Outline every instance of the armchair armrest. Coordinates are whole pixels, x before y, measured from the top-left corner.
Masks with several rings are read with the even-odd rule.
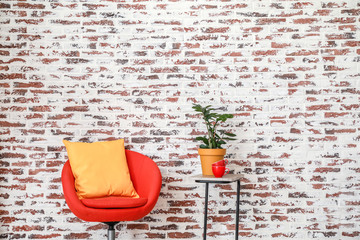
[[[161,188],[162,184],[162,178],[161,173],[158,167],[154,161],[148,157],[139,153],[130,150],[126,150],[126,155],[128,163],[130,173],[133,184],[137,192],[141,197],[148,198],[148,202],[155,202],[154,206],[156,202],[160,193]]]

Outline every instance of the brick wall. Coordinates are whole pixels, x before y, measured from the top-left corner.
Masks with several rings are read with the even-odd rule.
[[[205,130],[191,108],[192,103],[212,104],[235,114],[235,118],[224,126],[238,134],[238,140],[227,146],[232,172],[245,174],[242,184],[240,222],[240,236],[245,239],[359,239],[360,172],[359,159],[360,84],[359,69],[359,25],[360,3],[355,0],[263,1],[208,0],[60,1],[28,1],[0,1],[0,83],[1,89],[0,238],[5,239],[100,239],[105,237],[105,225],[82,222],[71,213],[63,198],[60,179],[61,168],[67,157],[61,140],[92,141],[125,138],[127,148],[140,152],[153,158],[161,168],[164,183],[159,201],[152,213],[142,220],[118,225],[118,239],[201,239],[204,187],[193,182],[190,176],[201,172],[194,138]],[[209,236],[219,239],[233,239],[234,224],[235,185],[215,185],[210,188]]]

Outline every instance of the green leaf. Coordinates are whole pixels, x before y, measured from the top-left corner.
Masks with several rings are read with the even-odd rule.
[[[199,112],[203,113],[207,111],[205,106],[205,108],[204,109],[201,105],[197,104],[194,104],[192,108],[196,111]]]
[[[231,118],[233,118],[233,115],[231,114],[222,114],[218,116],[218,120],[224,122],[228,119]]]
[[[236,138],[232,138],[224,137],[221,139],[228,140],[238,140]]]
[[[216,146],[217,149],[222,149],[221,145],[223,144],[217,144],[217,148]]]
[[[224,134],[231,137],[235,137],[236,135],[236,134],[228,132],[223,132],[223,134]]]
[[[211,140],[213,148],[216,148],[216,142],[214,138],[211,139]]]
[[[215,109],[210,107],[213,105],[208,105],[205,107],[203,108],[206,109],[208,111],[214,110]]]
[[[203,149],[208,149],[210,147],[207,145],[201,144],[199,147]]]
[[[207,138],[205,137],[196,137],[196,140],[201,141],[203,141],[207,146],[209,143],[209,142]]]

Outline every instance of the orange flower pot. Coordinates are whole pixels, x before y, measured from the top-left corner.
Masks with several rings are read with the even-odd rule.
[[[216,162],[224,159],[224,155],[226,154],[226,149],[200,149],[199,147],[198,152],[200,156],[200,157],[202,169],[202,174],[205,175],[213,175],[212,168],[212,164]]]

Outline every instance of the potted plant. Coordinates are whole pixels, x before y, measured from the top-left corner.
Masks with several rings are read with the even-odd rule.
[[[212,170],[212,164],[215,162],[223,159],[226,153],[226,149],[222,149],[222,145],[226,144],[226,140],[236,140],[234,137],[237,135],[235,134],[224,130],[218,129],[219,125],[224,122],[228,119],[235,117],[231,114],[219,114],[212,111],[217,110],[210,105],[203,107],[198,104],[194,104],[192,108],[197,112],[201,113],[207,129],[207,134],[202,137],[196,137],[196,141],[202,141],[202,143],[199,147],[198,152],[200,156],[203,175],[213,175]]]

